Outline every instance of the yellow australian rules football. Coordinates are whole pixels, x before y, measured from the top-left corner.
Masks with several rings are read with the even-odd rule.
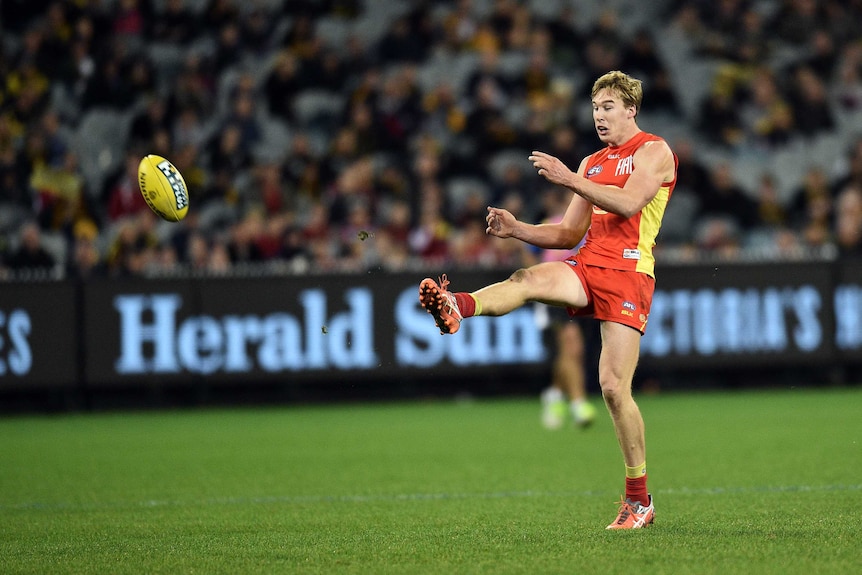
[[[141,193],[151,210],[166,221],[175,222],[182,220],[186,216],[189,206],[189,196],[187,187],[183,177],[177,168],[169,160],[157,155],[151,154],[144,157],[140,162],[138,170],[138,180]]]

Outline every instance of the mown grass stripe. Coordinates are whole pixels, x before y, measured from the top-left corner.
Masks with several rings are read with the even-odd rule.
[[[209,498],[202,500],[152,500],[124,503],[41,503],[35,502],[6,505],[0,505],[0,510],[84,511],[131,508],[212,506],[284,504],[347,503],[360,503],[469,500],[520,498],[565,498],[614,496],[617,492],[608,490],[568,491],[527,491],[442,493],[417,493],[362,495],[319,495]],[[770,493],[843,492],[862,491],[862,484],[845,485],[802,485],[690,488],[668,488],[655,490],[656,495],[707,496],[735,494]]]

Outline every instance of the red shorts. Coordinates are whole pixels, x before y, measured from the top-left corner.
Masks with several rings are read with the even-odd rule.
[[[581,264],[575,255],[564,260],[578,276],[585,290],[588,303],[584,308],[568,308],[570,316],[590,316],[596,319],[623,324],[638,330],[642,335],[645,331],[655,286],[655,279],[645,273],[619,270]]]

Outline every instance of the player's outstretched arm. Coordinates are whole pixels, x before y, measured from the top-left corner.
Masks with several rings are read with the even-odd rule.
[[[558,223],[529,224],[518,220],[507,210],[489,206],[486,218],[487,223],[486,234],[502,238],[515,238],[543,249],[572,249],[582,240],[590,224],[591,205],[581,197],[573,194],[572,199],[562,220]]]
[[[542,176],[550,182],[567,187],[587,201],[608,212],[625,217],[630,217],[637,213],[654,198],[662,183],[673,178],[673,155],[665,142],[648,142],[634,154],[634,169],[624,188],[593,183],[580,173],[574,173],[567,169],[560,160],[544,152],[534,151],[529,158]]]
[[[543,249],[572,249],[582,240],[590,225],[591,204],[577,194],[573,194],[572,199],[561,222],[553,223],[529,224],[518,220],[507,210],[488,206],[487,224],[486,233],[501,238],[515,238]],[[556,161],[559,178],[563,180],[566,173],[572,174],[561,161],[549,156]],[[584,171],[586,163],[586,158],[579,167],[579,174]]]

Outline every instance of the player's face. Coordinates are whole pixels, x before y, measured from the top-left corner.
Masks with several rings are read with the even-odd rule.
[[[614,92],[604,89],[597,93],[592,102],[594,125],[599,138],[602,142],[614,145],[623,143],[622,139],[628,135],[630,122],[634,115],[634,107],[626,107],[620,98]]]

